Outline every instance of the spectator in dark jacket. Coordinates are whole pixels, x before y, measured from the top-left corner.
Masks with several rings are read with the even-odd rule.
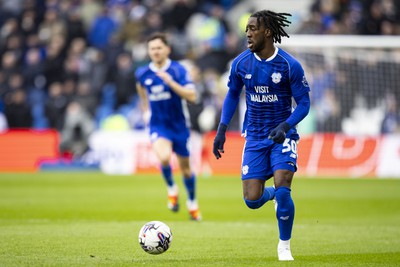
[[[32,127],[32,119],[31,110],[26,100],[26,96],[25,92],[21,89],[16,89],[10,96],[9,103],[8,100],[5,104],[5,113],[7,120],[9,128],[28,128]]]

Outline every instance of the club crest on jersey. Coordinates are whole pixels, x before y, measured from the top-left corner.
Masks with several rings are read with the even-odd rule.
[[[147,86],[152,84],[153,83],[152,79],[146,79],[144,82],[145,86],[146,84]]]
[[[252,78],[252,74],[246,74],[244,78],[247,79],[251,79]]]
[[[249,169],[248,165],[244,165],[242,168],[242,172],[244,176],[245,175],[248,173]]]
[[[273,82],[276,84],[280,82],[282,77],[281,73],[277,72],[274,72],[271,76]]]

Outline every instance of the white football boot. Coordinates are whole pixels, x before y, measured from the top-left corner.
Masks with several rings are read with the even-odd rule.
[[[278,247],[277,249],[279,261],[293,261],[294,259],[291,253],[290,246],[290,240],[286,240],[286,241],[279,240]]]

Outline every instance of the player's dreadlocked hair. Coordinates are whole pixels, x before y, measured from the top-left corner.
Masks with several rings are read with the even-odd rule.
[[[288,27],[291,22],[285,17],[290,16],[292,15],[288,13],[276,13],[272,11],[266,10],[261,10],[263,11],[258,11],[252,14],[251,17],[253,17],[257,18],[257,22],[260,26],[262,22],[265,28],[269,28],[272,32],[273,36],[272,35],[273,41],[274,43],[279,42],[277,43],[281,43],[281,37],[288,37],[289,39],[289,36],[282,27]]]

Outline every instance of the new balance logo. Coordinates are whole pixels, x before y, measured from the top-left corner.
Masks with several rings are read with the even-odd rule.
[[[247,79],[251,79],[252,77],[252,75],[250,74],[246,74],[244,78]]]
[[[278,219],[284,220],[285,220],[285,221],[289,219],[289,216],[282,216]]]

